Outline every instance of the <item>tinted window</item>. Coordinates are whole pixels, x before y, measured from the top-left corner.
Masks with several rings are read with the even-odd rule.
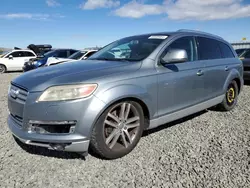
[[[64,51],[58,51],[55,57],[66,58],[68,57],[68,54],[66,50],[62,50]]]
[[[239,56],[247,49],[237,49],[235,50],[238,56]]]
[[[9,57],[11,55],[14,57],[25,57],[25,56],[24,52],[20,51],[15,51],[17,52],[14,52],[7,56]]]
[[[94,54],[95,52],[96,51],[91,51],[93,52],[88,52],[90,53],[86,54],[85,58],[86,56],[87,58]]]
[[[207,38],[201,37],[197,37],[198,47],[199,60],[219,59],[223,57],[222,56],[219,45],[219,42],[215,40]]]
[[[219,42],[220,47],[222,54],[224,58],[233,58],[234,56],[233,52],[231,50],[228,45],[225,44],[221,42]]]
[[[88,53],[84,51],[84,52],[79,51],[77,52],[76,52],[67,58],[72,59],[73,59],[77,60],[81,58],[85,53]]]
[[[250,50],[246,51],[246,53],[244,55],[245,58],[250,58]]]
[[[29,52],[24,52],[24,53],[26,57],[30,57],[35,56],[33,53]]]
[[[70,53],[69,56],[70,56],[75,53],[79,51],[74,50],[70,50],[69,53]]]
[[[179,49],[186,50],[188,56],[188,60],[191,61],[195,61],[196,59],[195,45],[194,38],[192,37],[182,37],[184,38],[180,38],[176,40],[172,43],[166,48],[161,56],[162,57],[166,55],[169,51],[170,50],[175,49]]]

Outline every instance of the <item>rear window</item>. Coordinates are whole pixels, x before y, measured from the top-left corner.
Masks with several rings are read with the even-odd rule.
[[[219,42],[213,39],[211,39],[203,37],[197,37],[198,45],[198,52],[199,60],[219,59],[222,58],[222,54],[220,49]]]
[[[220,47],[222,54],[224,58],[234,58],[235,57],[232,51],[229,46],[221,42],[219,42]]]

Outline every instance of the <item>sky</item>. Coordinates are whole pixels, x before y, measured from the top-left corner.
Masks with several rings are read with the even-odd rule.
[[[1,0],[0,9],[0,47],[4,47],[13,48],[14,46],[23,48],[31,44],[50,44],[54,47],[59,48],[71,48],[82,49],[88,47],[103,46],[117,39],[137,34],[141,34],[154,32],[173,31],[180,29],[190,29],[208,32],[219,35],[229,42],[240,41],[244,36],[250,41],[250,0]]]

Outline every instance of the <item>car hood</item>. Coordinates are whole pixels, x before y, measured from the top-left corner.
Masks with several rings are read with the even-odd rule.
[[[49,57],[46,63],[46,65],[49,65],[57,63],[64,61],[69,61],[73,59],[63,58],[50,57],[50,59]]]
[[[101,76],[103,80],[104,76],[109,76],[113,74],[118,74],[122,72],[129,72],[134,71],[140,68],[142,62],[132,62],[110,61],[85,60],[83,61],[78,61],[70,63],[60,64],[55,66],[39,68],[25,73],[14,79],[12,82],[13,83],[28,90],[30,92],[37,92],[42,91],[51,86],[55,85],[74,84],[92,82],[98,82]]]

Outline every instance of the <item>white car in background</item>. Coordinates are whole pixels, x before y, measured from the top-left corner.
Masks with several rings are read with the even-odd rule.
[[[76,52],[67,58],[60,58],[52,57],[48,58],[47,63],[46,62],[45,66],[49,66],[58,64],[67,62],[71,62],[75,61],[82,60],[86,59],[92,55],[96,52],[98,51],[96,50],[82,50],[84,51],[80,51]]]
[[[4,52],[0,57],[0,73],[4,73],[7,71],[21,71],[23,66],[25,62],[32,58],[36,58],[37,56],[32,50],[20,49],[15,49],[13,50]]]

